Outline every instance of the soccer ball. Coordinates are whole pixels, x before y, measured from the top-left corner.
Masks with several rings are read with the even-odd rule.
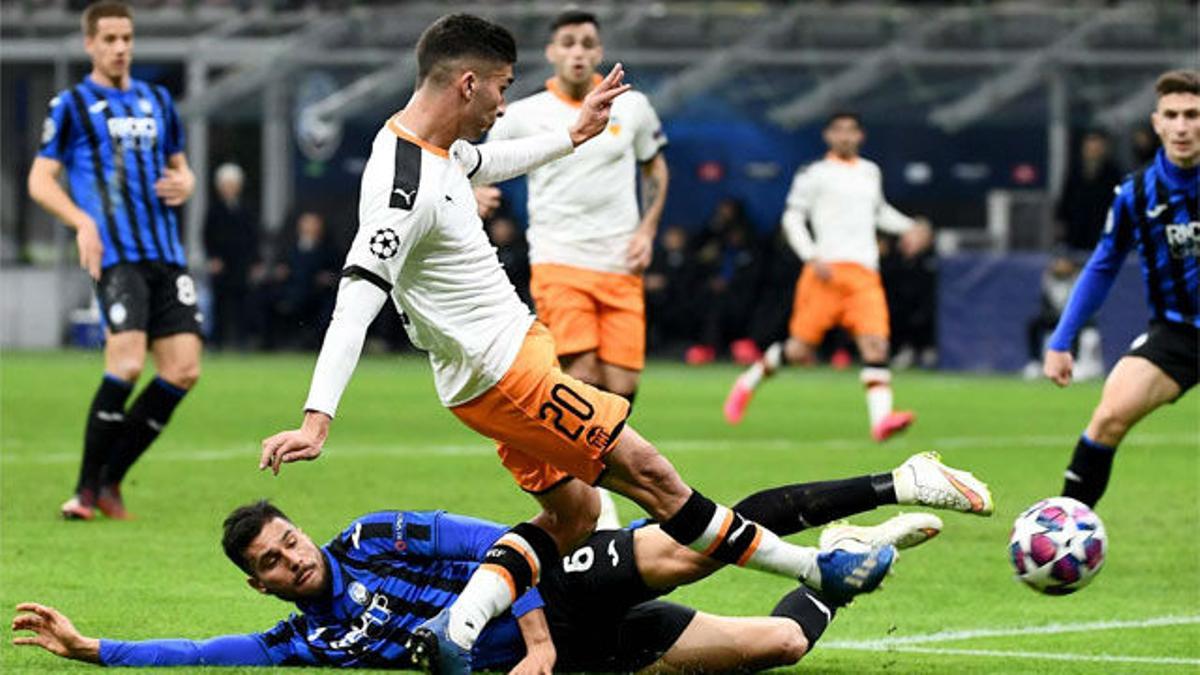
[[[1018,578],[1033,589],[1049,595],[1064,595],[1072,593],[1087,585],[1101,569],[1107,552],[1107,538],[1103,524],[1098,516],[1086,505],[1070,497],[1053,497],[1039,501],[1017,517],[1010,536],[1009,553]]]

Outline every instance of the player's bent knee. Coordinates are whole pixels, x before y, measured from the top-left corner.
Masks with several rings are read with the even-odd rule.
[[[791,624],[780,628],[776,655],[778,659],[775,665],[793,665],[801,660],[807,653],[809,644],[807,639],[798,625]]]
[[[184,390],[190,389],[196,384],[200,377],[201,373],[201,368],[198,361],[193,363],[171,368],[164,369],[160,372],[160,376],[169,383]]]
[[[1117,409],[1103,404],[1095,410],[1089,430],[1089,435],[1093,440],[1108,446],[1115,447],[1123,438],[1131,426],[1123,414]]]
[[[106,365],[106,371],[110,374],[115,376],[127,382],[136,382],[140,377],[143,369],[144,361],[140,359],[129,357],[109,359]]]

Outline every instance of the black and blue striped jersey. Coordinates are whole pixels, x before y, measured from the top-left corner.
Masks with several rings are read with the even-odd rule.
[[[441,512],[388,511],[369,514],[356,520],[322,549],[330,573],[328,596],[295,604],[300,611],[262,633],[226,636],[203,642],[187,640],[156,640],[140,642],[101,640],[101,661],[107,665],[308,665],[389,668],[410,667],[405,643],[415,628],[453,603],[493,542],[508,528],[477,519]],[[541,596],[534,589],[517,600],[512,609],[489,623],[472,649],[473,666],[482,669],[509,669],[524,655],[524,642],[513,613],[522,614],[542,606]]]
[[[1082,272],[1049,345],[1052,350],[1066,351],[1080,328],[1101,305],[1128,252],[1135,247],[1138,251],[1152,318],[1200,328],[1200,169],[1183,169],[1171,163],[1161,148],[1153,161],[1124,180],[1118,188],[1099,244]]]
[[[66,167],[72,199],[95,221],[104,247],[103,268],[122,262],[159,261],[185,267],[186,263],[176,210],[166,205],[154,192],[154,183],[162,176],[170,157],[183,151],[185,134],[169,93],[162,87],[131,79],[127,90],[104,87],[88,77],[77,85],[56,95],[50,102],[48,115],[44,124],[39,156],[59,161]]]

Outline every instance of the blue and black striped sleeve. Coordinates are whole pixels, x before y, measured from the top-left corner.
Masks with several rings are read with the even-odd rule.
[[[1109,292],[1133,243],[1132,181],[1127,181],[1118,188],[1101,238],[1094,252],[1081,273],[1048,344],[1049,349],[1056,351],[1069,351],[1077,333],[1103,303]]]
[[[440,511],[403,512],[402,526],[397,538],[404,541],[404,548],[408,553],[431,558],[481,562],[488,548],[508,529],[504,526],[476,518]]]
[[[183,639],[165,639],[137,641],[100,640],[100,662],[107,666],[144,667],[155,666],[263,666],[283,664],[286,655],[284,650],[269,650],[260,635],[249,634],[224,636],[202,641]]]
[[[64,163],[68,163],[73,124],[67,92],[61,92],[49,102],[47,115],[43,126],[38,155]]]

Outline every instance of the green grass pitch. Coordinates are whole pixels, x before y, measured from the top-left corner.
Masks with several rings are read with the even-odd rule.
[[[1047,383],[988,377],[898,373],[895,385],[898,406],[918,411],[918,424],[906,435],[882,447],[868,441],[862,395],[854,371],[798,370],[786,372],[763,388],[741,427],[727,427],[719,409],[736,370],[725,365],[699,369],[651,362],[631,422],[672,460],[690,483],[727,504],[766,486],[888,470],[917,450],[940,449],[949,464],[969,469],[991,483],[998,512],[990,519],[945,512],[943,536],[904,554],[882,590],[844,610],[800,668],[817,672],[865,673],[1194,672],[1200,665],[1200,575],[1196,544],[1200,529],[1200,393],[1160,411],[1137,427],[1120,450],[1110,488],[1099,509],[1111,539],[1107,566],[1090,587],[1068,598],[1041,597],[1013,580],[1004,547],[1013,517],[1036,499],[1059,492],[1063,467],[1101,389],[1097,382],[1059,390]],[[359,365],[323,456],[318,462],[287,466],[278,479],[256,470],[259,439],[299,421],[313,356],[209,356],[201,382],[127,481],[126,498],[136,522],[65,523],[56,517],[77,472],[84,412],[102,369],[99,354],[5,354],[0,365],[0,605],[33,599],[64,610],[85,634],[130,639],[176,636],[196,638],[264,629],[289,613],[289,605],[254,593],[220,552],[220,522],[231,507],[260,496],[272,497],[320,542],[362,512],[386,508],[444,508],[509,523],[533,514],[534,503],[515,488],[487,442],[462,426],[437,403],[427,365],[421,359],[367,358]],[[672,597],[708,611],[738,615],[766,614],[791,583],[745,570],[727,570]],[[0,671],[11,673],[86,668],[2,641]],[[895,512],[883,508],[856,520],[875,523]],[[636,507],[620,502],[623,517],[635,517]],[[814,532],[796,536],[799,543],[815,542]]]

